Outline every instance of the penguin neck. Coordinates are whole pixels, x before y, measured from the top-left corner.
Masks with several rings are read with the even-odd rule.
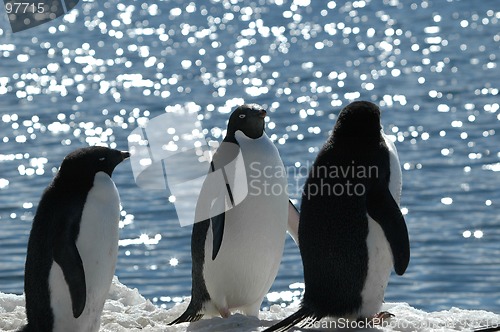
[[[239,145],[238,141],[236,139],[235,135],[235,131],[231,130],[232,131],[228,130],[226,135],[223,141],[226,142],[233,143]]]
[[[256,133],[255,137],[249,136],[244,132],[242,130],[238,130],[234,132],[233,131],[230,135],[229,132],[226,137],[228,137],[228,140],[224,139],[224,141],[229,142],[231,142],[239,145],[238,141],[237,140],[237,136],[241,136],[246,139],[253,140],[259,140],[267,137],[267,136],[264,129],[257,137],[257,134]]]
[[[88,192],[92,188],[94,181],[94,177],[64,174],[58,174],[55,178],[53,182],[55,188],[62,192]]]

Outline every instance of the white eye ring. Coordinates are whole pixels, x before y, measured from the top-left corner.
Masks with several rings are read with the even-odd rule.
[[[240,114],[239,117],[240,118],[242,119],[246,117],[246,115],[244,114]]]

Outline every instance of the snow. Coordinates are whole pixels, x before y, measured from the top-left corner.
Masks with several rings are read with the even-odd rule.
[[[168,331],[177,332],[192,331],[196,332],[227,331],[237,332],[250,331],[260,331],[291,314],[297,310],[296,304],[283,308],[274,304],[269,310],[260,311],[259,319],[236,314],[226,319],[215,317],[205,319],[191,324],[185,323],[168,327],[168,323],[178,317],[184,310],[189,302],[189,298],[169,310],[158,307],[147,300],[135,289],[131,289],[120,283],[116,276],[111,286],[108,299],[105,305],[101,320],[101,332],[110,332],[149,331],[153,332]],[[406,303],[385,303],[382,309],[396,315],[381,326],[363,329],[366,331],[431,331],[439,329],[439,331],[459,331],[470,330],[481,326],[500,323],[500,315],[486,311],[452,308],[446,311],[432,312],[428,313],[414,308]],[[15,331],[26,323],[24,303],[24,296],[0,293],[0,331]],[[352,323],[340,319],[336,321],[328,321],[324,320],[315,325],[316,330],[325,330],[326,326],[339,328],[360,326],[347,325]],[[308,329],[297,329],[295,331],[304,331]]]

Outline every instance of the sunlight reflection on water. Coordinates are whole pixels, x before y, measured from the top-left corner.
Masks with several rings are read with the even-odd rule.
[[[202,4],[182,1],[138,3],[131,1],[84,2],[62,19],[15,35],[4,24],[0,25],[0,169],[0,290],[21,293],[25,250],[30,224],[43,188],[49,183],[65,154],[80,146],[100,144],[125,150],[129,132],[161,113],[186,108],[198,108],[207,138],[221,141],[229,111],[245,101],[261,103],[268,109],[267,133],[277,145],[286,165],[298,168],[311,162],[333,127],[338,109],[354,99],[378,101],[383,111],[384,130],[394,136],[400,156],[404,180],[402,201],[412,241],[412,260],[406,276],[392,279],[387,292],[387,301],[404,301],[427,310],[447,309],[451,306],[494,310],[498,308],[500,250],[498,246],[500,159],[497,134],[500,119],[497,82],[500,14],[493,1],[474,2],[390,1],[316,2],[305,0],[217,1]],[[122,199],[121,241],[117,274],[122,282],[138,289],[157,304],[166,304],[190,293],[190,229],[179,228],[174,207],[168,201],[169,193],[145,191],[134,185],[129,165],[121,165],[113,175]],[[268,298],[269,302],[296,301],[301,289],[288,287],[302,281],[300,254],[291,240],[287,240],[283,262],[277,279]],[[304,175],[289,180],[297,200]]]

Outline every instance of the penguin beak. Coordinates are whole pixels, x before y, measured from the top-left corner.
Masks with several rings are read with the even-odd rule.
[[[257,115],[261,118],[265,118],[267,114],[268,113],[264,110],[259,110],[259,115]]]
[[[128,151],[121,151],[122,160],[128,159],[131,155]]]

